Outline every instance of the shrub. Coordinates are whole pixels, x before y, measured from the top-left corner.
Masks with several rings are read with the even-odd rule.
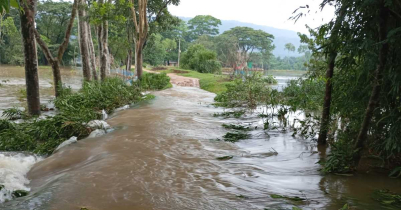
[[[201,73],[221,73],[221,65],[219,61],[217,59],[217,54],[214,52],[206,49],[204,46],[200,45],[192,45],[182,56],[181,63],[183,67],[197,71]]]
[[[59,97],[54,102],[59,111],[57,115],[43,119],[31,119],[25,122],[17,124],[6,120],[0,120],[0,150],[5,151],[30,151],[42,155],[51,154],[58,145],[72,136],[76,136],[80,139],[84,138],[90,134],[91,130],[86,127],[86,123],[92,120],[100,118],[100,111],[104,109],[109,113],[116,108],[142,99],[140,92],[140,88],[136,85],[126,85],[124,81],[118,78],[108,78],[102,82],[93,81],[84,83],[83,87],[78,93],[73,93],[68,89],[64,89]]]
[[[139,86],[144,90],[162,90],[171,87],[170,80],[166,73],[154,74],[156,73],[145,73],[139,82]]]

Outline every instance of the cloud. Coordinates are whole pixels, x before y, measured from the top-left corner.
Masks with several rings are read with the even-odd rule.
[[[312,27],[316,27],[331,20],[334,16],[334,7],[325,8],[322,12],[319,8],[320,1],[316,0],[245,0],[247,1],[239,0],[181,0],[180,6],[169,6],[169,11],[174,15],[182,17],[193,17],[197,15],[210,15],[223,20],[234,20],[279,28],[293,30],[298,32],[307,33],[305,26],[307,24]],[[302,18],[295,23],[293,20],[287,20],[293,15],[293,11],[299,7],[309,4],[311,10],[308,16]]]

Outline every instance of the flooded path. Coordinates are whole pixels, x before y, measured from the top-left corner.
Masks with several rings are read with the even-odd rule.
[[[18,210],[23,209],[54,210],[77,210],[85,206],[88,210],[185,209],[291,209],[296,206],[303,209],[320,209],[337,210],[347,203],[360,209],[384,209],[370,197],[375,189],[387,189],[397,192],[401,191],[401,181],[377,175],[356,175],[352,177],[329,175],[324,176],[319,172],[320,166],[317,162],[325,154],[320,153],[313,142],[292,137],[290,132],[275,131],[263,132],[257,118],[250,116],[244,119],[226,119],[213,117],[213,113],[224,111],[212,106],[214,94],[192,87],[175,87],[170,89],[154,93],[157,99],[136,106],[137,107],[119,112],[107,121],[117,130],[101,137],[82,140],[63,149],[34,165],[28,174],[30,192],[28,196],[0,204],[0,209]],[[251,131],[252,138],[234,144],[216,140],[228,132],[220,125],[238,122],[247,122],[260,128]],[[284,198],[272,198],[273,195],[301,198],[305,201],[294,201]],[[231,160],[220,161],[215,158],[224,156],[233,156]]]

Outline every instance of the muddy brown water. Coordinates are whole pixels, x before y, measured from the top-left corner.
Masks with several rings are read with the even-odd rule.
[[[175,87],[155,93],[156,99],[116,114],[108,121],[116,130],[102,137],[82,140],[35,164],[28,174],[30,192],[28,196],[0,204],[0,209],[20,210],[24,209],[55,210],[73,210],[85,207],[91,210],[181,209],[291,209],[295,206],[305,209],[320,209],[337,210],[347,203],[359,209],[387,209],[372,199],[371,194],[375,189],[387,189],[397,192],[401,192],[401,181],[381,175],[360,174],[350,177],[331,175],[322,175],[319,171],[320,165],[316,164],[323,155],[311,141],[292,137],[291,132],[273,131],[266,133],[259,129],[252,131],[252,138],[234,144],[216,140],[228,131],[220,126],[224,123],[248,122],[261,128],[257,118],[249,117],[245,119],[227,119],[212,117],[213,113],[224,111],[212,106],[214,94],[193,87]],[[6,107],[19,106],[18,92],[24,82],[22,68],[0,66],[0,78],[8,81],[0,90],[0,109]],[[52,99],[51,71],[47,68],[40,68],[42,101]],[[65,82],[77,90],[81,84],[81,76],[78,70],[64,69],[62,73]],[[271,194],[304,198],[305,202],[295,202],[285,199],[272,199]],[[230,160],[219,161],[215,158],[229,155],[234,157]],[[272,151],[278,151],[277,156]]]
[[[0,117],[3,110],[14,107],[24,107],[26,102],[24,94],[25,90],[25,76],[24,67],[18,66],[0,65]],[[38,70],[39,77],[39,81],[41,104],[46,104],[50,102],[54,97],[54,93],[52,73],[50,66],[39,66]],[[80,68],[66,67],[61,67],[61,72],[62,80],[64,85],[70,87],[74,90],[78,90],[82,85],[82,74]]]
[[[102,137],[82,140],[65,148],[35,165],[28,174],[31,190],[29,196],[11,201],[3,204],[2,209],[57,209],[76,210],[86,206],[89,210],[190,209],[290,209],[295,206],[305,209],[320,209],[337,210],[347,203],[360,209],[385,209],[370,197],[374,189],[388,189],[399,192],[401,188],[401,181],[377,175],[356,175],[352,177],[329,175],[324,176],[319,172],[320,166],[316,163],[321,155],[313,142],[291,137],[291,133],[272,131],[267,134],[260,130],[251,131],[252,138],[234,144],[216,140],[227,132],[220,124],[248,121],[252,123],[256,119],[248,118],[244,120],[216,118],[212,114],[223,110],[212,106],[214,94],[196,88],[186,87],[174,87],[174,88],[154,93],[157,97],[152,101],[138,105],[134,108],[120,112],[107,121],[117,129]],[[283,199],[271,199],[271,194],[304,197],[306,201],[298,203]],[[215,158],[232,154],[233,159],[220,162]],[[275,156],[271,148],[279,153]]]

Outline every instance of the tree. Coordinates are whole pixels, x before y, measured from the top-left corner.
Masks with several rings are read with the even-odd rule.
[[[247,27],[236,27],[224,32],[223,35],[233,37],[238,40],[237,50],[236,50],[239,54],[235,66],[242,66],[246,68],[246,63],[248,62],[251,55],[254,51],[257,51],[268,54],[274,49],[274,45],[272,45],[273,40],[274,36],[261,30],[255,30],[251,28]]]
[[[65,35],[69,25],[71,16],[71,9],[73,5],[73,1],[56,1],[46,0],[44,1],[38,1],[37,7],[37,11],[35,20],[36,24],[36,29],[46,43],[51,53],[54,55],[58,53],[58,49],[61,43],[64,41]],[[70,64],[73,59],[73,51],[75,46],[73,46],[69,42],[62,57],[62,60],[59,61],[60,65],[66,65]],[[49,63],[44,52],[40,49],[38,52],[39,65],[40,64],[48,65]],[[71,30],[71,34],[75,34],[74,33],[77,28],[73,23]],[[71,37],[72,41],[75,37]]]
[[[199,15],[195,17],[188,21],[188,29],[190,30],[190,34],[191,40],[194,40],[203,35],[213,36],[219,34],[219,25],[221,25],[221,20],[209,15]]]
[[[292,43],[288,43],[286,44],[285,45],[285,49],[289,52],[295,52],[295,47]]]
[[[165,29],[166,27],[170,27],[171,22],[179,22],[171,16],[166,7],[171,4],[178,5],[180,1],[178,0],[150,0],[148,3],[148,0],[131,0],[132,5],[131,8],[132,17],[135,27],[134,33],[135,47],[135,69],[137,73],[138,78],[141,79],[143,70],[142,64],[143,62],[143,50],[145,46],[146,41],[149,35],[157,32],[157,31]]]
[[[0,35],[0,52],[1,50],[2,54],[0,57],[0,63],[12,64],[17,65],[21,65],[24,63],[23,50],[21,38],[20,34],[18,30],[15,25],[14,20],[12,17],[8,17],[2,21],[0,19],[0,28],[2,29]]]
[[[226,35],[228,34],[223,34],[216,37],[215,42],[216,47],[217,51],[218,59],[222,62],[225,67],[230,67],[235,68],[237,64],[238,54],[239,45],[237,37]]]
[[[330,120],[330,111],[332,96],[332,80],[334,72],[335,65],[335,61],[338,54],[337,47],[338,39],[340,28],[344,18],[344,14],[345,6],[340,8],[340,13],[335,22],[329,40],[329,42],[326,48],[328,53],[328,61],[326,75],[326,85],[324,101],[320,127],[318,141],[318,145],[326,145],[327,134],[329,126]]]
[[[221,70],[221,64],[218,62],[216,53],[205,48],[204,46],[200,45],[193,45],[184,53],[183,53],[181,61],[184,68],[188,68],[194,70],[195,70],[201,73],[219,73]]]
[[[62,86],[62,82],[60,70],[60,63],[62,59],[64,53],[67,48],[70,38],[72,28],[76,14],[77,6],[77,0],[74,0],[74,2],[72,6],[71,16],[69,20],[63,41],[58,48],[57,57],[53,57],[52,53],[49,49],[46,43],[42,40],[41,36],[37,30],[33,31],[35,32],[35,36],[38,43],[45,55],[52,68],[53,74],[53,79],[56,97],[60,95],[60,93]]]
[[[84,79],[87,81],[91,81],[91,70],[90,59],[89,42],[87,20],[86,10],[87,6],[85,0],[77,0],[78,2],[78,6],[79,26],[79,30],[80,50],[82,59],[82,66]]]
[[[166,57],[167,52],[162,40],[163,37],[159,34],[151,34],[147,42],[147,46],[144,50],[144,62],[145,62],[154,66],[162,65],[164,61],[165,55]]]
[[[37,55],[35,39],[35,8],[36,0],[19,0],[22,10],[20,11],[21,31],[24,51],[25,63],[25,67],[26,87],[27,97],[28,113],[31,115],[40,115],[40,100],[39,89],[38,74]]]
[[[358,151],[355,158],[357,163],[359,162],[364,144],[367,140],[367,135],[369,127],[373,117],[374,111],[380,102],[380,96],[381,88],[383,81],[383,72],[386,66],[388,54],[389,54],[389,44],[387,40],[388,33],[388,29],[389,15],[390,11],[384,0],[380,1],[380,2],[378,27],[380,48],[379,53],[379,59],[377,67],[374,73],[373,86],[371,94],[369,101],[361,127],[357,138],[355,142],[355,149]]]

